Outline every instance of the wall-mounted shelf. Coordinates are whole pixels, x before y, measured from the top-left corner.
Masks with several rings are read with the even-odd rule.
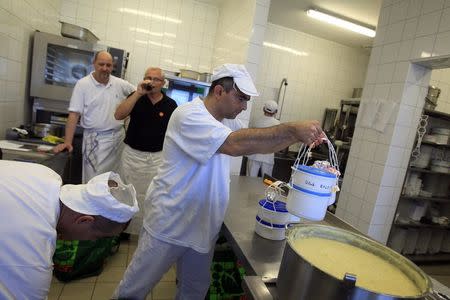
[[[180,77],[168,74],[166,74],[165,77],[166,79],[181,83],[188,84],[198,85],[208,87],[212,85],[210,84],[212,83],[208,82],[199,81],[187,78]]]
[[[400,199],[407,200],[416,200],[431,201],[435,202],[448,203],[450,204],[450,198],[432,197],[424,197],[416,196],[412,197],[408,196],[403,196],[403,194],[400,198]]]
[[[423,173],[435,174],[444,175],[450,175],[450,173],[446,173],[433,171],[428,169],[412,167],[407,168],[409,169],[407,170],[412,171]]]
[[[403,193],[410,192],[412,188],[416,188],[424,182],[424,186],[420,186],[420,191],[423,187],[426,191],[445,196],[441,197],[407,196],[404,194],[400,195],[396,212],[396,217],[392,224],[390,235],[388,239],[388,245],[414,262],[435,262],[450,261],[450,253],[443,252],[449,250],[450,232],[450,224],[445,225],[435,224],[425,224],[414,220],[425,218],[430,220],[434,217],[445,217],[450,218],[450,194],[445,186],[449,183],[450,175],[444,168],[437,170],[443,170],[444,172],[433,171],[429,168],[419,168],[411,166],[412,161],[411,157],[407,170],[403,185]],[[421,114],[429,116],[428,123],[438,127],[449,128],[450,114],[431,110],[424,109]],[[433,147],[433,151],[437,150],[442,151],[449,151],[450,145],[427,142],[422,140],[421,144]],[[429,252],[426,254],[403,254],[404,252],[408,253],[425,252]],[[412,176],[416,177],[419,181],[414,180]]]
[[[425,228],[442,229],[450,229],[450,225],[429,224],[427,224],[417,223],[419,222],[415,223],[394,223],[395,226],[403,228]]]
[[[422,140],[421,144],[430,145],[436,147],[445,148],[449,148],[450,150],[450,144],[439,144],[431,142],[423,141]]]
[[[420,262],[437,262],[437,261],[441,262],[446,261],[450,261],[450,253],[438,253],[434,254],[419,254],[413,255],[405,254],[403,255],[412,261],[417,263]]]
[[[450,121],[450,114],[442,112],[431,110],[424,109],[424,114],[428,115],[428,116],[441,119],[446,119],[444,120]]]

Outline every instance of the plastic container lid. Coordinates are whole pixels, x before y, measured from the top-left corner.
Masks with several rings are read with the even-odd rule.
[[[292,169],[296,171],[302,171],[310,174],[317,175],[323,177],[332,178],[336,178],[336,175],[332,173],[314,167],[302,165],[298,165],[296,169],[295,166],[292,166]]]
[[[287,213],[288,211],[286,208],[286,203],[282,201],[274,201],[276,202],[268,201],[267,199],[263,199],[259,201],[259,205],[268,210],[283,213]]]
[[[264,220],[262,220],[257,214],[256,218],[257,222],[262,223],[260,224],[265,225],[271,227],[280,229],[284,229],[285,227],[285,225],[281,224],[273,224]]]

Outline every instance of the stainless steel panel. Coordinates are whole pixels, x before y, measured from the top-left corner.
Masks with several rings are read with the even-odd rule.
[[[65,36],[66,37],[73,38],[92,43],[95,43],[100,39],[96,36],[89,30],[76,25],[60,21],[61,25],[61,35]]]
[[[102,46],[82,41],[41,32],[35,32],[34,38],[31,77],[30,96],[56,100],[69,101],[72,93],[73,87],[78,79],[89,73],[92,69],[92,61],[95,51],[102,50],[106,50],[106,46]]]

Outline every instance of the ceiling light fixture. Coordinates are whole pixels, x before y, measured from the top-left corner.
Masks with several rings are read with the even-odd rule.
[[[288,52],[297,56],[308,56],[308,52],[298,51],[292,48],[287,47],[272,43],[268,42],[263,42],[263,46],[272,48]]]
[[[371,37],[374,37],[376,34],[375,30],[361,25],[356,24],[338,17],[319,11],[316,9],[308,9],[307,14],[308,16],[328,23],[351,31]]]
[[[170,22],[179,24],[183,22],[182,21],[178,19],[168,17],[157,14],[155,14],[147,12],[134,9],[126,8],[118,8],[118,10],[119,12],[132,14],[149,18],[158,19],[158,20]]]

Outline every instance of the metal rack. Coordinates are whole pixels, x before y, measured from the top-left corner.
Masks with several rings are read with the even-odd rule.
[[[360,98],[350,98],[348,99],[342,99],[334,132],[332,136],[340,164],[339,168],[344,176],[350,148],[353,135],[355,128],[355,124],[360,103]]]
[[[412,220],[405,222],[406,219],[400,213],[405,211],[399,207],[402,205],[407,205],[414,201],[418,203],[428,202],[423,205],[437,205],[446,217],[450,218],[450,193],[445,197],[436,197],[412,196],[404,195],[402,191],[399,199],[399,203],[397,207],[396,215],[402,217],[404,221],[399,221],[399,218],[395,218],[393,222],[390,235],[388,241],[388,245],[392,247],[396,239],[396,234],[399,234],[399,229],[403,230],[407,230],[405,239],[408,240],[413,232],[416,236],[424,233],[420,230],[431,230],[431,235],[444,231],[444,236],[443,240],[446,241],[450,238],[450,224],[443,225],[434,223],[417,221]],[[423,262],[450,261],[450,250],[445,248],[446,252],[442,252],[443,246],[441,241],[440,251],[436,253],[431,253],[429,245],[426,253],[412,253],[403,254],[414,262]],[[419,168],[411,166],[412,159],[411,158],[407,170],[407,174],[414,172],[420,173],[422,177],[424,176],[439,175],[442,180],[450,180],[450,173],[438,172],[425,168]],[[424,109],[423,113],[437,123],[450,125],[450,114]],[[430,146],[445,151],[449,151],[450,144],[439,144],[430,142],[422,141],[421,144]],[[407,175],[403,186],[405,187]],[[420,241],[416,245],[415,251],[417,251],[417,245]]]

